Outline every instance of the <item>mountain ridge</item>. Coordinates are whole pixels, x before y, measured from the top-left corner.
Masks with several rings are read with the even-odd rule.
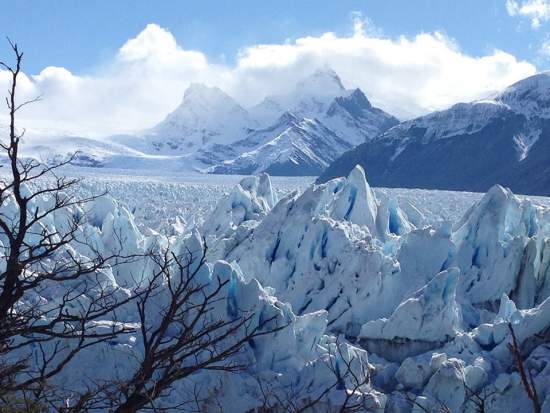
[[[182,154],[192,152],[188,158],[198,162],[198,168],[208,172],[237,174],[252,170],[258,173],[270,170],[272,174],[291,175],[318,174],[333,160],[347,149],[375,136],[380,132],[398,123],[397,119],[372,105],[360,89],[346,90],[336,72],[324,67],[299,80],[294,90],[286,95],[267,96],[258,106],[245,109],[220,89],[195,84],[187,90],[181,105],[156,126],[142,136],[142,141],[149,142],[149,150],[164,153]],[[288,159],[302,159],[298,163],[293,162],[285,169],[279,161],[278,152],[286,152]],[[278,166],[266,164],[269,159],[274,160]],[[280,135],[290,127],[285,139]],[[285,126],[281,124],[290,121],[295,124]]]
[[[494,184],[501,184],[518,193],[538,195],[550,195],[550,180],[547,176],[550,168],[550,73],[541,73],[515,83],[494,96],[494,99],[455,104],[449,109],[432,113],[397,125],[371,140],[354,148],[335,161],[319,178],[318,183],[337,176],[344,176],[357,164],[368,167],[370,180],[377,186],[476,191],[485,191]]]
[[[155,126],[138,133],[113,136],[98,140],[95,148],[92,140],[77,145],[84,153],[77,165],[89,165],[97,167],[109,167],[120,164],[120,168],[144,166],[149,169],[155,160],[160,161],[158,168],[165,168],[169,159],[171,167],[192,171],[205,172],[243,173],[243,159],[247,158],[246,165],[262,166],[263,170],[253,169],[257,172],[268,170],[277,175],[308,174],[318,175],[331,162],[346,150],[375,136],[398,122],[396,118],[373,106],[360,89],[346,89],[342,81],[332,69],[323,67],[298,80],[294,88],[286,94],[268,96],[258,105],[246,108],[218,87],[194,83],[187,88],[180,104]],[[51,144],[28,145],[28,153],[40,149],[40,157],[53,161],[67,156],[67,145],[60,145],[60,139],[53,139]],[[297,162],[279,163],[283,150],[287,159]],[[113,149],[108,151],[104,149],[105,142],[113,143]],[[277,165],[265,164],[271,158]]]

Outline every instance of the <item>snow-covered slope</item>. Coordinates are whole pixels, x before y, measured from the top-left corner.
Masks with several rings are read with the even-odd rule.
[[[44,164],[56,164],[69,161],[73,167],[98,168],[125,170],[156,171],[166,174],[185,171],[189,173],[197,171],[202,164],[188,155],[163,155],[151,153],[136,149],[142,141],[138,140],[136,144],[127,145],[106,140],[93,138],[66,136],[52,136],[47,134],[38,136],[34,135],[30,138],[23,140],[21,147],[21,155],[26,158],[32,158]],[[136,137],[125,136],[124,139],[131,139],[135,141]],[[0,157],[0,162],[4,161]]]
[[[34,137],[24,142],[21,147],[22,155],[36,158],[38,160],[47,164],[65,162],[73,158],[72,164],[77,166],[96,167],[102,167],[111,164],[115,158],[132,157],[139,157],[145,155],[138,151],[123,145],[82,137],[63,136],[61,137]]]
[[[538,117],[545,118],[550,118],[550,72],[543,72],[520,81],[510,86],[496,96],[495,100],[506,105],[516,112],[524,114],[527,118],[534,118]]]
[[[298,81],[294,90],[290,94],[280,95],[268,96],[259,104],[251,109],[251,112],[266,125],[270,124],[274,121],[285,111],[290,111],[294,113],[298,116],[307,117],[320,117],[326,112],[334,98],[346,95],[347,92],[337,74],[330,68],[325,67],[315,71],[310,75],[303,78]]]
[[[200,84],[192,84],[185,92],[182,103],[160,123],[142,134],[141,139],[127,140],[123,143],[130,145],[140,144],[138,148],[148,153],[169,154],[187,154],[215,144],[229,144],[243,137],[249,130],[257,125],[246,110],[220,89],[216,87],[210,87]]]
[[[326,170],[320,181],[347,174],[358,163],[368,167],[372,182],[378,186],[453,189],[475,191],[485,191],[495,184],[505,185],[520,193],[550,195],[550,184],[548,172],[550,167],[550,73],[541,73],[512,85],[488,100],[457,104],[446,110],[434,113],[397,125],[369,142],[359,146],[345,154]]]
[[[365,142],[373,138],[380,133],[398,124],[398,120],[394,117],[383,111],[373,106],[362,91],[358,88],[334,99],[324,114],[320,117],[324,124],[345,140],[355,146]]]
[[[214,173],[228,174],[253,174],[261,172],[267,172],[274,175],[317,175],[342,153],[351,148],[350,144],[340,138],[333,132],[316,119],[298,118],[288,112],[283,114],[277,123],[266,131],[260,131],[244,141],[235,143],[237,148],[251,143],[252,150],[244,152],[234,159],[226,161],[210,170]],[[262,137],[268,137],[262,144]],[[271,130],[278,134],[271,135]],[[257,141],[259,145],[252,144]]]
[[[266,97],[260,104],[249,110],[264,124],[269,125],[286,111],[293,112],[297,117],[315,118],[322,122],[341,138],[347,141],[354,146],[364,142],[398,123],[396,118],[379,109],[372,106],[365,95],[360,89],[350,90],[345,89],[340,78],[332,69],[325,67],[300,80],[293,92],[287,95],[271,96]]]

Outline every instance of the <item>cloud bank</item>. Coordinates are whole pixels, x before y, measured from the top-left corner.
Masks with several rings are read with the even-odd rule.
[[[516,16],[528,18],[530,20],[532,28],[537,29],[540,27],[543,22],[550,20],[550,0],[506,0],[506,6],[509,16]]]
[[[149,24],[140,34],[126,42],[108,64],[90,75],[77,75],[62,67],[47,67],[36,75],[24,75],[20,83],[20,99],[43,95],[43,101],[26,109],[22,121],[32,127],[92,135],[116,134],[148,128],[161,120],[180,103],[185,89],[192,81],[220,87],[245,106],[256,104],[267,95],[284,93],[291,90],[299,78],[322,66],[330,66],[341,76],[346,88],[360,87],[375,104],[403,119],[446,107],[456,102],[477,99],[536,72],[533,65],[501,50],[495,50],[485,56],[471,56],[461,51],[456,42],[441,33],[421,33],[413,37],[386,38],[378,33],[365,30],[360,21],[356,21],[353,33],[347,37],[328,32],[317,37],[309,36],[278,44],[252,45],[242,49],[233,65],[214,64],[200,51],[187,50],[179,44],[170,32],[156,24]],[[0,90],[6,90],[9,74],[0,71]]]

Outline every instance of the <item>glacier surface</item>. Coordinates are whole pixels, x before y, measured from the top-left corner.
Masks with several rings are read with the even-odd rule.
[[[203,408],[214,412],[216,399],[236,413],[261,407],[260,377],[276,392],[296,388],[305,389],[300,397],[317,398],[335,380],[329,365],[346,366],[349,361],[356,376],[370,378],[356,391],[370,398],[370,411],[400,412],[435,411],[445,405],[451,412],[477,412],[474,394],[486,395],[486,412],[529,411],[530,406],[510,351],[510,322],[525,350],[525,365],[532,374],[545,410],[550,407],[550,212],[544,199],[519,198],[501,186],[492,187],[485,195],[371,188],[366,171],[356,166],[347,177],[309,186],[307,181],[277,181],[264,174],[226,181],[220,188],[191,182],[169,183],[143,178],[102,180],[114,197],[103,196],[84,208],[75,207],[55,214],[45,225],[49,230],[62,229],[69,213],[86,216],[78,235],[106,255],[122,245],[127,255],[166,248],[178,255],[208,247],[207,265],[201,269],[200,280],[208,284],[216,279],[229,281],[214,312],[219,318],[234,317],[244,310],[254,313],[253,323],[268,316],[288,326],[245,346],[242,355],[251,368],[230,376],[221,372],[201,371],[159,400],[159,407],[173,405],[190,396],[189,383],[200,383],[207,393],[217,397]],[[97,380],[131,373],[143,344],[138,337],[125,336],[78,355],[75,365],[57,378],[63,386],[85,387],[92,371]],[[175,221],[152,228],[143,208],[128,204],[138,188],[161,204],[165,198],[206,197],[216,204],[179,218],[169,201],[159,215],[172,217]],[[153,272],[154,262],[129,262],[98,274],[105,285],[122,295]],[[348,379],[326,394],[324,408],[337,410],[342,401],[342,390],[355,387]],[[130,308],[118,314],[118,322],[137,323],[136,314]],[[102,188],[97,176],[78,190],[85,192]],[[60,290],[44,291],[41,299],[53,305]],[[91,254],[84,244],[68,245],[73,254]],[[40,197],[30,208],[46,209],[49,199]],[[110,328],[113,319],[98,320],[96,328]],[[13,205],[7,203],[3,214],[13,214]]]

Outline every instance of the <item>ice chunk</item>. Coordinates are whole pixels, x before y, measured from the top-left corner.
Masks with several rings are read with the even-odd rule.
[[[452,412],[458,412],[465,400],[466,392],[464,385],[465,379],[463,362],[457,358],[452,358],[443,363],[430,379],[424,391],[424,395],[427,396],[429,400],[433,401],[434,406],[440,405],[444,405]]]
[[[364,324],[361,329],[360,337],[366,339],[381,339],[392,340],[396,338],[404,338],[412,340],[443,342],[448,340],[455,335],[460,328],[461,322],[460,311],[455,299],[456,288],[459,274],[458,269],[452,268],[438,274],[427,285],[397,307],[389,319],[381,319]]]
[[[349,174],[342,187],[335,195],[331,206],[329,206],[331,217],[338,220],[345,220],[360,225],[366,226],[373,235],[377,235],[376,220],[378,207],[376,198],[374,193],[366,179],[365,172],[361,166],[357,165]]]
[[[407,389],[415,389],[419,390],[423,389],[428,379],[432,372],[427,364],[419,363],[414,359],[409,357],[405,359],[397,371],[396,376],[397,381],[403,385]]]
[[[267,174],[263,173],[258,176],[247,177],[242,179],[240,183],[232,190],[228,197],[221,200],[205,223],[202,229],[205,235],[210,235],[218,237],[226,235],[237,228],[243,222],[252,220],[256,221],[261,219],[272,209],[276,202],[276,196],[272,189],[270,178]]]
[[[508,190],[498,185],[491,188],[484,197],[469,210],[460,222],[456,224],[452,238],[457,246],[457,262],[463,274],[464,279],[460,287],[461,293],[465,294],[472,303],[497,302],[503,293],[510,295],[518,286],[518,273],[520,273],[519,287],[516,295],[523,306],[534,302],[535,289],[534,284],[535,275],[532,267],[532,263],[537,253],[535,244],[530,245],[523,271],[521,266],[525,248],[530,238],[539,231],[538,220],[533,206],[528,202],[522,202]]]

